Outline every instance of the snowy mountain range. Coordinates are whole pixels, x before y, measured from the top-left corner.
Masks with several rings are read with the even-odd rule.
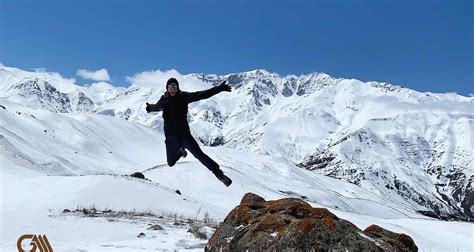
[[[402,197],[403,203],[428,215],[444,219],[472,220],[474,216],[473,161],[474,98],[453,94],[424,93],[388,83],[364,82],[352,79],[338,79],[323,73],[314,73],[298,76],[283,76],[263,70],[223,75],[201,74],[182,75],[175,71],[142,73],[128,78],[131,84],[128,88],[116,87],[104,82],[80,86],[72,79],[63,78],[60,74],[43,71],[28,71],[0,65],[0,97],[11,102],[42,111],[51,111],[50,120],[60,120],[65,117],[76,117],[81,123],[65,123],[69,128],[44,129],[46,134],[82,128],[104,128],[104,132],[96,133],[99,138],[106,134],[110,134],[100,122],[83,119],[92,114],[108,116],[153,128],[158,132],[162,132],[162,123],[161,113],[146,114],[145,102],[155,103],[164,91],[164,81],[169,77],[177,77],[182,90],[193,91],[209,88],[227,80],[234,92],[218,94],[210,99],[191,104],[188,119],[193,135],[205,145],[218,146],[281,158],[309,171],[349,182],[383,197]],[[73,156],[66,158],[61,156],[49,157],[39,163],[37,158],[24,158],[25,164],[20,166],[35,169],[42,166],[49,175],[83,174],[94,169],[81,163],[82,155],[78,159]],[[87,148],[90,159],[99,152],[102,156],[97,160],[103,168],[100,172],[133,166],[153,166],[150,162],[137,164],[121,163],[131,155],[153,155],[120,152],[120,148],[104,140],[100,145],[92,144]],[[18,154],[33,147],[12,145],[5,132],[0,132],[3,140],[3,157],[9,162],[18,161]],[[47,148],[70,149],[72,155],[75,143],[53,142]],[[129,134],[117,134],[126,139]]]
[[[369,82],[365,83],[352,79],[338,79],[323,73],[315,73],[299,76],[283,76],[263,70],[223,75],[195,74],[181,75],[176,72],[161,72],[146,79],[141,76],[128,77],[131,83],[129,88],[117,87],[102,82],[84,86],[76,85],[73,79],[62,78],[59,74],[42,71],[30,72],[2,65],[0,69],[0,97],[36,109],[42,109],[60,113],[110,115],[163,131],[161,113],[147,114],[144,109],[145,102],[156,102],[164,91],[164,78],[178,75],[183,90],[192,91],[205,89],[217,85],[226,79],[233,88],[233,92],[218,95],[210,99],[190,105],[189,120],[193,135],[205,145],[233,148],[282,158],[297,164],[302,168],[335,178],[345,180],[382,195],[395,193],[403,197],[410,205],[427,207],[425,214],[450,219],[472,220],[474,211],[473,177],[474,173],[473,154],[474,98],[451,94],[423,93],[387,83]]]

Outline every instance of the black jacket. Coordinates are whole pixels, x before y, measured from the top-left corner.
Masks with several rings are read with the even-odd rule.
[[[147,112],[163,111],[162,115],[164,120],[164,130],[165,136],[172,134],[176,134],[181,135],[185,134],[190,133],[189,125],[187,119],[188,108],[188,104],[194,102],[204,99],[206,99],[222,91],[222,86],[216,86],[207,90],[192,92],[178,91],[175,96],[169,95],[167,91],[160,99],[156,104],[149,104]]]

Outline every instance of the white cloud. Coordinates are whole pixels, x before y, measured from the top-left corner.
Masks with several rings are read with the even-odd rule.
[[[174,69],[170,70],[158,70],[146,71],[138,73],[130,77],[131,76],[126,77],[126,80],[131,83],[132,86],[142,86],[156,88],[156,87],[161,88],[164,90],[166,89],[166,83],[168,79],[173,77],[177,79],[181,90],[190,91],[195,91],[204,89],[212,87],[211,85],[200,80],[193,75],[183,75]]]
[[[110,84],[106,82],[95,82],[93,83],[88,85],[84,85],[87,87],[91,90],[98,93],[100,92],[104,92],[109,91],[115,89],[115,87]]]
[[[102,69],[95,71],[90,71],[85,69],[81,69],[76,71],[76,74],[81,77],[85,79],[88,79],[96,81],[110,81],[110,77],[107,70],[106,69]]]
[[[46,73],[47,72],[46,68],[42,67],[40,68],[34,68],[32,69],[36,72]]]

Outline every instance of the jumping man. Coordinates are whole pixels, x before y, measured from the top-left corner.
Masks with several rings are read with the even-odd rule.
[[[161,96],[160,100],[155,104],[146,103],[146,112],[163,111],[164,127],[167,160],[168,166],[173,166],[181,157],[185,158],[187,154],[186,149],[190,151],[193,155],[196,158],[211,171],[213,172],[215,176],[227,186],[231,184],[232,180],[226,176],[220,168],[218,164],[203,152],[196,141],[190,133],[189,125],[187,120],[188,104],[199,100],[206,99],[223,91],[231,92],[231,87],[224,81],[218,86],[206,90],[194,92],[180,91],[178,82],[175,78],[171,78],[167,81],[165,94]]]

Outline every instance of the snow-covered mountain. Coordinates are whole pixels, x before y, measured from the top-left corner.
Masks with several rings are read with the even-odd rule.
[[[338,79],[323,73],[315,73],[299,76],[283,76],[263,70],[257,70],[225,75],[192,74],[177,76],[182,90],[193,91],[213,87],[226,79],[233,88],[233,92],[220,94],[210,99],[190,105],[189,120],[193,134],[205,145],[220,146],[282,158],[308,170],[335,178],[348,181],[381,196],[402,197],[405,203],[429,215],[445,218],[472,220],[474,211],[474,186],[472,182],[474,174],[473,154],[474,98],[452,94],[423,93],[387,83],[363,82],[352,79]],[[163,81],[168,73],[161,72],[147,79],[136,76],[130,77],[131,85],[127,88],[117,88],[105,83],[82,86],[75,85],[74,81],[46,72],[30,72],[2,66],[0,70],[0,97],[34,108],[40,108],[55,112],[67,112],[75,114],[97,114],[114,116],[162,131],[161,113],[147,114],[144,109],[146,102],[156,102],[164,91]]]

